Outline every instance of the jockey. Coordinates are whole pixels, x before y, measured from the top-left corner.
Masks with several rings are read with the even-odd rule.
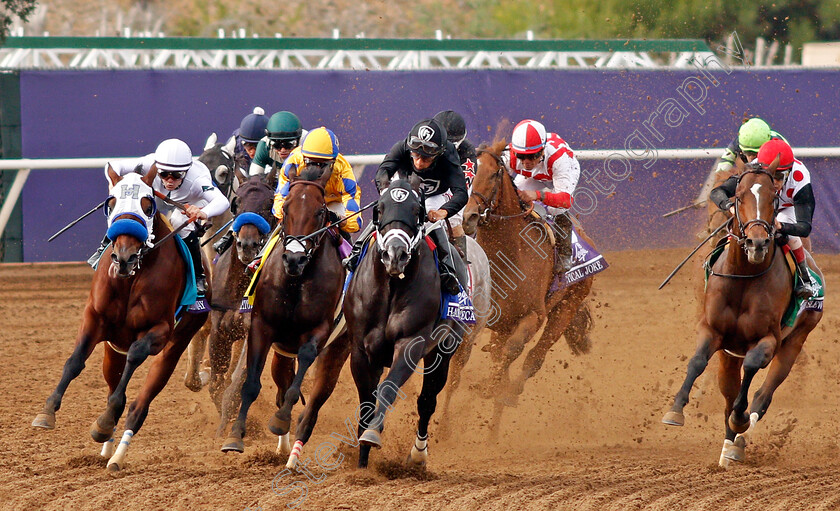
[[[290,188],[290,178],[294,175],[299,175],[304,168],[314,166],[324,168],[326,172],[332,173],[325,187],[325,198],[329,211],[336,216],[331,219],[334,223],[346,215],[360,211],[361,191],[356,182],[352,167],[339,151],[338,140],[332,131],[324,127],[319,127],[307,133],[301,145],[295,148],[286,159],[279,176],[272,213],[282,222],[282,207]],[[341,223],[339,233],[349,241],[349,233],[358,232],[362,224],[361,215],[357,215],[351,219]]]
[[[260,140],[251,164],[249,168],[249,175],[270,174],[281,168],[293,149],[297,147],[304,133],[300,119],[293,112],[281,111],[272,115],[267,124],[264,137]]]
[[[447,140],[455,146],[465,178],[468,194],[471,192],[477,161],[475,146],[466,138],[466,128],[464,120],[459,114],[451,110],[440,111],[433,119],[443,126],[447,134]],[[466,240],[462,224],[452,226],[454,244],[458,246],[462,253],[466,255]]]
[[[572,255],[571,238],[572,222],[567,213],[574,201],[573,196],[580,174],[580,166],[571,149],[561,137],[555,133],[547,133],[544,126],[535,120],[526,119],[516,125],[512,134],[512,142],[503,152],[501,157],[513,179],[522,200],[529,201],[540,200],[546,207],[547,212],[553,216],[555,231],[555,244],[559,257],[555,258],[554,272],[561,275],[572,268]]]
[[[445,129],[435,119],[426,119],[417,123],[411,130],[408,136],[395,144],[380,165],[375,177],[376,186],[380,193],[387,189],[390,181],[397,172],[407,179],[413,173],[419,177],[426,195],[425,203],[428,221],[435,222],[448,218],[453,228],[462,222],[461,212],[469,199],[463,171],[454,145],[448,141]],[[439,267],[443,289],[454,296],[460,292],[459,281],[466,290],[468,286],[467,270],[461,257],[452,253],[445,230],[440,227],[431,231],[429,235],[438,247]],[[358,256],[367,236],[364,232],[357,240],[352,253],[344,263],[353,271],[358,263]],[[373,225],[367,231],[373,231]]]
[[[160,143],[155,152],[135,160],[119,160],[107,163],[105,169],[106,177],[109,169],[122,176],[134,171],[145,176],[153,167],[158,171],[153,184],[154,190],[163,194],[175,201],[186,205],[186,213],[157,199],[157,209],[168,218],[175,229],[192,217],[203,220],[223,214],[229,206],[229,201],[213,184],[210,172],[205,165],[193,157],[190,149],[186,143],[178,139],[167,139]],[[206,291],[206,280],[203,269],[199,239],[194,223],[190,223],[178,233],[186,244],[192,257],[196,280],[196,284],[199,296],[203,296]],[[96,266],[109,241],[106,237],[97,251],[87,262],[92,266]]]
[[[238,166],[244,170],[248,170],[252,161],[255,156],[258,144],[263,137],[269,120],[261,107],[255,107],[252,113],[243,118],[238,129],[231,134],[236,138],[235,155],[235,159]]]
[[[786,140],[782,135],[775,131],[771,130],[770,126],[763,120],[757,117],[749,119],[739,127],[738,137],[729,144],[720,158],[720,162],[715,170],[718,172],[729,172],[734,168],[736,159],[741,159],[744,163],[748,163],[755,159],[760,147],[769,140],[774,139]]]
[[[249,114],[243,118],[238,129],[233,132],[236,142],[234,157],[235,165],[246,171],[250,168],[252,162],[256,154],[258,145],[265,134],[266,129],[269,119],[264,114],[264,110],[260,107],[255,107],[253,113]],[[222,237],[213,244],[213,248],[219,255],[227,250],[233,242],[233,229],[228,229]]]
[[[800,298],[808,298],[814,296],[817,290],[808,270],[806,255],[801,239],[810,235],[815,202],[809,172],[805,165],[795,159],[790,145],[782,139],[772,139],[760,147],[756,161],[763,169],[767,169],[778,156],[779,162],[774,176],[774,184],[780,200],[775,222],[776,231],[787,239],[787,244],[795,258],[799,275],[793,292]],[[737,175],[728,179],[720,186],[710,192],[710,199],[722,209],[734,215],[734,206],[730,198],[735,196],[738,180]]]

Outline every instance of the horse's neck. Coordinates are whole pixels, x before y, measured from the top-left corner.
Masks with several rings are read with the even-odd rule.
[[[498,207],[495,213],[501,215],[506,216],[515,215],[522,212],[522,206],[517,193],[516,187],[514,186],[513,179],[505,170],[500,178],[500,187],[497,199]]]

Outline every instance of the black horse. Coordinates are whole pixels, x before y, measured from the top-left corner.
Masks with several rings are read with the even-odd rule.
[[[324,187],[330,176],[319,167],[308,167],[291,180],[289,193],[283,205],[283,221],[280,241],[264,260],[261,276],[256,286],[247,347],[247,375],[242,390],[242,402],[238,417],[222,450],[244,452],[245,421],[249,409],[261,389],[260,378],[269,350],[275,349],[272,365],[272,376],[278,388],[276,399],[278,410],[269,422],[269,429],[280,437],[281,446],[290,429],[292,407],[299,400],[301,384],[308,368],[319,358],[315,381],[305,409],[299,418],[296,433],[297,438],[287,466],[294,467],[304,445],[311,435],[319,410],[334,389],[341,369],[349,353],[349,339],[346,333],[329,342],[334,326],[334,314],[339,304],[345,275],[337,247],[339,239],[326,230],[315,236],[306,237],[326,226],[329,220]],[[294,371],[294,357],[298,362],[298,369]]]
[[[362,259],[348,288],[343,308],[352,341],[351,354],[351,370],[357,386],[360,401],[359,416],[360,468],[366,468],[371,446],[380,447],[385,413],[403,393],[400,389],[414,371],[423,372],[423,386],[417,402],[419,415],[417,435],[408,462],[424,464],[427,458],[428,424],[437,404],[437,396],[446,383],[450,357],[461,339],[453,330],[451,321],[440,321],[441,293],[435,257],[424,235],[425,209],[408,180],[394,180],[380,199],[374,214],[377,225],[376,244],[370,246],[370,254]],[[391,368],[381,386],[380,379],[385,365]],[[424,369],[418,369],[420,360],[424,360]]]

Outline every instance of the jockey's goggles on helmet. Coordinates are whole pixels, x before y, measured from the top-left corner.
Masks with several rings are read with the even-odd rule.
[[[161,179],[170,179],[168,178],[177,179],[184,179],[186,172],[182,171],[160,171],[158,174]]]
[[[520,160],[536,160],[542,157],[542,151],[539,151],[535,153],[526,154],[520,153],[516,153],[516,158]]]
[[[416,136],[411,136],[408,141],[408,147],[413,151],[419,152],[421,155],[434,157],[444,153],[444,148],[435,142],[424,140]]]
[[[276,149],[291,149],[295,148],[298,144],[298,139],[272,139],[271,142],[272,146]]]
[[[307,166],[312,166],[322,168],[326,167],[333,163],[333,160],[324,160],[318,159],[304,158],[304,164]]]
[[[789,174],[790,170],[785,170],[781,171],[776,171],[773,176],[774,180],[779,181],[786,181]]]

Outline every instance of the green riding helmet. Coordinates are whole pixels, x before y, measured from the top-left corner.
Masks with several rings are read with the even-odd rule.
[[[286,111],[281,111],[272,115],[268,122],[265,131],[270,140],[297,140],[301,137],[302,131],[302,124],[298,117],[293,113]]]
[[[769,125],[763,120],[759,118],[751,118],[739,128],[738,143],[742,152],[748,152],[757,153],[762,145],[771,139],[771,130]]]

